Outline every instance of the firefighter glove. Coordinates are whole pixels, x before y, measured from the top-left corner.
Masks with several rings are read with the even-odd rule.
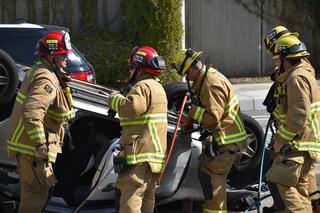
[[[208,157],[213,158],[215,158],[218,154],[218,147],[219,149],[217,142],[214,140],[210,142],[205,148],[205,153]]]
[[[126,160],[126,155],[125,148],[119,144],[118,144],[112,149],[113,153],[113,157],[114,169],[115,173],[119,174],[120,175],[125,173],[130,167],[127,163]]]
[[[281,147],[280,152],[281,156],[280,157],[281,161],[284,161],[285,159],[286,154],[292,150],[290,143],[286,143]]]

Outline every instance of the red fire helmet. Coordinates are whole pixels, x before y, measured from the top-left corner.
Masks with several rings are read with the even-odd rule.
[[[73,51],[71,44],[70,37],[68,32],[60,31],[54,31],[46,34],[40,39],[37,45],[37,50],[35,54],[40,56],[55,55],[65,54]]]
[[[129,61],[129,66],[133,68],[143,68],[143,71],[153,75],[159,75],[163,73],[166,68],[164,59],[160,56],[157,53],[152,47],[147,46],[143,46],[141,47],[135,47],[132,51]]]

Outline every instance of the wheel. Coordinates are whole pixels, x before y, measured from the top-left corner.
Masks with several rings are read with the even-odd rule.
[[[17,69],[14,61],[4,50],[0,49],[0,106],[3,106],[10,102],[15,95],[17,86],[18,86],[18,82],[19,82]]]
[[[235,163],[228,177],[230,186],[236,188],[240,188],[257,182],[259,178],[260,165],[262,153],[262,149],[263,137],[264,133],[263,130],[258,122],[250,116],[246,114],[242,113],[242,117],[246,130],[248,137],[247,141],[244,144],[245,149],[241,152],[239,157]]]
[[[229,181],[228,184],[232,187],[239,188],[254,183],[258,182],[259,172],[259,168],[261,159],[262,151],[263,130],[257,121],[248,115],[242,113],[242,116],[246,130],[248,135],[248,139],[245,144],[245,149],[242,151],[238,160],[233,167],[228,177]],[[177,115],[180,110],[182,99],[185,94],[188,90],[187,84],[183,82],[177,82],[173,83],[170,83],[164,86],[167,95],[168,103],[168,109],[173,110]]]
[[[179,112],[183,97],[188,91],[188,87],[186,83],[182,82],[173,82],[175,83],[170,83],[165,85],[164,88],[167,96],[168,102],[168,109],[170,109],[176,112]]]

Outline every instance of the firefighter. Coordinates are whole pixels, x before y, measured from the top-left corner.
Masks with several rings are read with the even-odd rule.
[[[286,28],[283,26],[276,26],[268,33],[264,40],[265,45],[267,49],[268,55],[273,56],[275,55],[275,47],[277,39],[284,36],[291,35],[296,37],[299,38],[299,34],[296,32],[291,32]],[[274,205],[270,207],[264,207],[264,212],[272,212],[274,211],[283,209],[285,207],[283,202],[279,196],[275,184],[269,183],[270,190],[272,195],[274,199]],[[309,193],[311,193],[317,191],[317,185],[316,178],[314,170],[312,170],[309,175]],[[276,78],[280,74],[279,71],[279,67],[276,66],[273,74],[273,78],[272,78],[275,82],[278,88],[275,95],[277,98],[278,94],[279,89],[280,91],[281,86],[280,82],[278,82]],[[281,122],[282,121],[281,116],[279,113],[279,106],[278,106],[273,110],[272,114],[276,120],[276,127],[278,127]],[[314,69],[307,58],[302,58],[302,64],[304,64],[310,71],[313,76],[315,76],[315,71]],[[318,198],[317,194],[316,196],[313,196],[313,198]]]
[[[118,93],[111,93],[109,100],[109,106],[119,114],[120,124],[122,127],[122,133],[119,144],[114,150],[114,166],[115,172],[119,174],[116,184],[118,196],[120,196],[120,213],[135,213],[139,212],[152,213],[155,205],[155,199],[156,179],[159,173],[163,171],[166,156],[167,124],[167,100],[165,91],[157,77],[165,71],[165,61],[153,48],[146,46],[133,48],[129,61],[129,66],[130,78],[129,83],[134,85],[125,97]]]
[[[226,179],[241,147],[241,142],[247,141],[247,136],[240,112],[240,108],[235,91],[228,79],[215,69],[209,66],[204,65],[199,58],[203,52],[198,52],[189,48],[189,49],[180,51],[177,56],[177,60],[173,65],[180,75],[185,76],[186,74],[187,81],[192,81],[191,89],[196,93],[197,98],[193,98],[193,104],[188,112],[189,117],[201,124],[207,129],[212,131],[212,140],[207,139],[202,142],[204,148],[202,153],[199,158],[199,177],[205,198],[203,205],[203,212],[227,212],[226,197]]]
[[[32,212],[37,213],[43,211],[49,198],[56,181],[53,171],[52,166],[56,159],[57,153],[61,153],[61,146],[64,134],[64,123],[74,117],[74,113],[70,91],[65,83],[69,78],[63,69],[66,67],[66,57],[68,53],[72,51],[69,34],[66,32],[49,32],[42,37],[38,44],[36,54],[41,58],[27,72],[16,98],[9,126],[9,134],[7,146],[9,157],[17,160],[17,164],[20,180],[20,201],[19,213],[28,213]]]
[[[292,35],[296,37],[297,38],[299,38],[299,33],[295,32],[290,32],[286,27],[282,26],[276,26],[270,31],[264,39],[265,47],[266,45],[267,52],[269,56],[274,56],[275,52],[275,47],[277,39],[284,36],[288,35]],[[315,76],[315,71],[307,57],[302,59],[303,64],[311,70],[313,75]],[[274,72],[277,76],[278,72],[278,67],[275,67],[275,72]]]
[[[276,132],[273,145],[276,155],[274,162],[266,175],[268,181],[276,184],[277,188],[285,206],[284,212],[312,212],[311,201],[309,195],[309,177],[313,167],[314,163],[320,159],[320,150],[319,146],[320,136],[319,122],[320,94],[312,69],[303,62],[310,54],[306,50],[305,45],[295,35],[287,35],[278,38],[275,47],[275,56],[276,64],[279,69],[277,80],[280,84],[279,94],[277,100],[278,110],[281,120],[280,125]]]

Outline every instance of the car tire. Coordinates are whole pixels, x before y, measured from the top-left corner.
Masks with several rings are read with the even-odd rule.
[[[260,164],[262,152],[263,130],[257,121],[250,116],[243,113],[242,112],[242,116],[248,135],[251,136],[252,141],[248,141],[247,148],[251,148],[255,151],[252,154],[251,158],[246,160],[245,164],[241,165],[235,165],[232,169],[228,177],[229,180],[228,183],[231,187],[238,188],[257,182],[259,178],[259,174]],[[188,87],[186,83],[182,82],[173,82],[175,83],[170,83],[164,86],[166,93],[168,101],[168,108],[175,111],[177,114],[180,109],[182,98],[188,91]]]
[[[248,137],[248,139],[245,143],[245,148],[240,155],[239,162],[235,162],[235,163],[230,172],[228,176],[229,181],[229,185],[234,188],[241,188],[258,182],[259,179],[260,165],[262,153],[262,147],[264,134],[263,130],[258,122],[250,116],[244,113],[241,114],[245,126]]]
[[[9,54],[4,51],[4,50],[0,49],[0,107],[2,107],[9,103],[15,95],[16,91],[19,81],[17,69],[16,65],[14,61],[10,56]]]

